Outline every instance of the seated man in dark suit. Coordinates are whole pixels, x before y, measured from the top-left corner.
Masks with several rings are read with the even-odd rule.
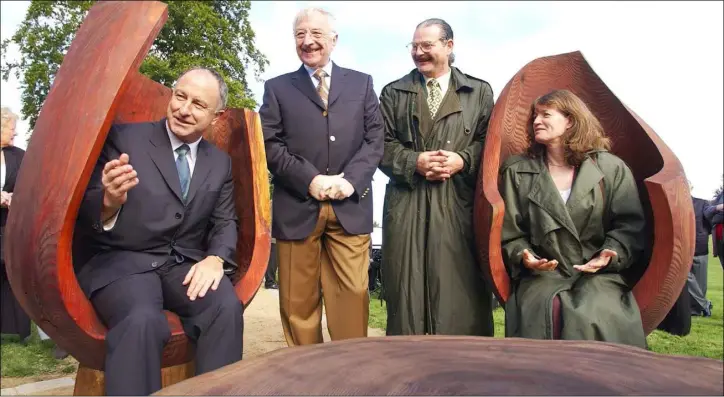
[[[108,395],[147,395],[161,389],[161,361],[163,349],[170,337],[170,331],[163,309],[179,314],[186,333],[196,345],[196,373],[201,374],[240,360],[242,356],[243,308],[227,275],[234,272],[238,222],[234,209],[231,157],[201,137],[203,133],[223,113],[228,91],[222,77],[210,69],[194,68],[183,74],[174,86],[166,117],[156,122],[112,125],[80,208],[77,230],[91,237],[83,243],[83,256],[89,258],[78,272],[78,281],[109,330],[106,337],[105,388]]]

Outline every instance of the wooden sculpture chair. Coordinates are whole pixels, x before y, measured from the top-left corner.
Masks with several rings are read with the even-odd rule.
[[[160,2],[99,2],[92,7],[75,37],[40,113],[17,184],[7,226],[6,246],[8,274],[13,289],[25,311],[57,344],[75,357],[81,363],[76,379],[75,394],[99,395],[104,393],[105,328],[79,286],[75,276],[72,253],[75,223],[82,198],[112,122],[132,122],[158,120],[164,116],[172,90],[141,75],[137,70],[167,18],[167,6]],[[232,156],[236,209],[240,223],[237,260],[241,270],[234,280],[235,290],[243,306],[248,306],[259,287],[267,266],[270,247],[270,203],[265,154],[258,115],[248,110],[229,109],[204,137]],[[185,335],[176,315],[166,312],[173,334],[163,353],[163,387],[192,376],[194,348]]]
[[[476,193],[474,217],[479,259],[483,271],[501,302],[506,302],[510,293],[510,278],[501,256],[501,235],[505,205],[498,190],[498,174],[500,166],[510,155],[522,153],[527,146],[526,124],[530,115],[530,106],[534,99],[555,89],[567,89],[581,97],[599,119],[612,142],[612,152],[623,159],[631,168],[636,180],[646,215],[651,244],[647,249],[638,272],[632,271],[628,275],[635,282],[633,293],[640,308],[645,333],[649,334],[663,320],[682,290],[693,258],[695,225],[688,183],[680,162],[670,149],[646,123],[616,97],[590,67],[579,51],[534,60],[517,73],[506,86],[498,99],[491,116]]]

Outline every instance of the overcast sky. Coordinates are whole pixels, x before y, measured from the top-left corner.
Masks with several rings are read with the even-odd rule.
[[[723,45],[723,2],[380,2],[253,2],[250,17],[257,36],[257,46],[271,62],[261,77],[265,79],[298,69],[300,62],[295,52],[292,25],[296,10],[313,5],[324,7],[336,16],[339,41],[331,58],[339,65],[372,74],[378,96],[383,86],[409,72],[414,66],[405,45],[410,42],[416,24],[429,17],[443,18],[452,26],[455,38],[456,66],[466,73],[488,81],[497,97],[510,78],[527,63],[539,57],[580,50],[596,72],[616,95],[648,123],[677,155],[694,187],[693,195],[709,199],[721,182],[724,140]],[[29,2],[2,2],[1,16],[2,40],[13,34],[24,17]],[[18,82],[14,78],[7,82],[2,81],[2,106],[9,106],[18,113],[21,108]],[[378,170],[374,183],[375,219],[380,222],[386,177]],[[256,100],[262,102],[263,83],[249,78]],[[27,130],[27,122],[18,124],[20,135]],[[25,139],[19,135],[15,143],[24,148]]]

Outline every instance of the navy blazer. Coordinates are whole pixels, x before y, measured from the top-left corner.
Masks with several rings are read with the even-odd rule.
[[[238,229],[238,221],[234,206],[231,160],[229,155],[204,139],[199,142],[197,155],[186,204],[181,199],[180,184],[174,155],[165,125],[165,118],[157,122],[125,124],[112,126],[83,198],[76,229],[82,232],[85,238],[75,244],[74,255],[82,266],[77,275],[82,289],[89,296],[95,291],[124,276],[152,270],[165,262],[171,255],[180,254],[189,261],[199,261],[210,255],[216,255],[225,260],[224,268],[228,275],[238,267],[235,260]],[[127,201],[122,207],[113,229],[104,231],[101,219],[103,192],[100,173],[107,162],[119,157],[121,153],[127,153],[131,164],[137,172],[140,183],[129,191]]]
[[[320,203],[308,194],[308,187],[315,176],[321,174],[335,175],[341,172],[354,188],[354,194],[345,200],[331,200],[336,216],[346,232],[354,235],[371,233],[373,222],[372,178],[383,155],[384,129],[377,96],[374,91],[371,76],[333,64],[327,111],[303,65],[296,71],[266,81],[263,102],[259,112],[263,130],[268,168],[273,176],[273,237],[283,240],[298,240],[306,238],[314,229],[318,219]]]

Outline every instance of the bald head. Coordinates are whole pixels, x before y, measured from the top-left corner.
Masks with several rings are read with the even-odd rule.
[[[228,90],[223,78],[216,72],[207,68],[193,68],[183,73],[173,86],[173,93],[167,109],[167,121],[172,132],[181,140],[187,143],[194,142],[200,138],[210,125],[214,123],[224,111]]]
[[[186,71],[180,75],[177,81],[174,85],[175,89],[181,80],[185,78],[194,81],[212,86],[215,86],[218,93],[218,106],[216,106],[216,110],[220,110],[226,107],[228,95],[228,88],[222,76],[213,69],[200,67],[195,67]]]

